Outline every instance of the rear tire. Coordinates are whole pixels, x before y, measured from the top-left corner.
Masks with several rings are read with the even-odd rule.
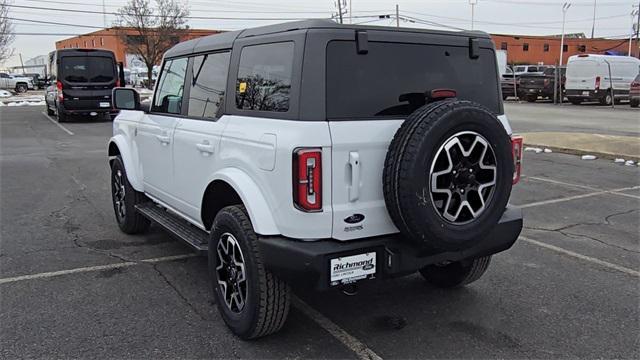
[[[609,106],[612,104],[613,100],[613,99],[609,90],[608,90],[606,94],[602,97],[599,100],[600,104]]]
[[[130,234],[146,233],[150,226],[150,221],[140,214],[134,207],[138,204],[149,201],[144,194],[135,190],[129,182],[124,165],[120,156],[117,156],[113,161],[111,168],[111,189],[114,211],[118,225],[123,233]]]
[[[252,339],[265,336],[276,332],[282,328],[288,316],[290,304],[290,290],[287,284],[278,278],[264,267],[259,250],[258,237],[253,228],[244,206],[235,205],[226,207],[219,211],[214,220],[209,241],[208,260],[214,295],[217,307],[223,319],[232,332],[243,339]]]
[[[446,265],[430,265],[425,267],[420,270],[420,274],[432,285],[442,288],[450,288],[462,286],[469,284],[479,279],[486,271],[492,256],[488,256],[471,260],[466,260],[450,263]]]
[[[55,115],[55,111],[54,111],[50,108],[48,104],[46,105],[47,115],[51,116]]]
[[[526,95],[526,101],[532,103],[536,102],[537,100],[537,96],[532,95],[528,95],[527,97]]]
[[[639,107],[640,105],[640,99],[631,99],[630,102],[630,107],[635,108]]]
[[[28,86],[27,85],[23,83],[18,83],[20,84],[16,84],[15,91],[18,93],[23,93],[27,92],[28,88]]]
[[[60,107],[57,107],[56,110],[56,116],[59,123],[66,122],[68,121],[69,117],[69,116],[62,111],[61,112]]]

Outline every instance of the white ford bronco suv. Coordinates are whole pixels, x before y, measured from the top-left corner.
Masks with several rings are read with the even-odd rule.
[[[113,125],[113,135],[108,146],[113,204],[118,225],[127,234],[143,233],[153,222],[207,256],[216,305],[229,328],[244,340],[278,332],[288,315],[291,285],[312,287],[318,290],[353,287],[356,282],[419,273],[434,286],[453,287],[476,281],[487,269],[491,255],[512,247],[522,228],[522,211],[508,205],[512,185],[519,180],[522,138],[513,137],[503,109],[494,45],[487,34],[479,32],[453,32],[344,25],[322,20],[309,20],[225,33],[182,42],[166,52],[152,99],[146,106],[132,88],[115,88],[112,98],[114,108],[121,110]]]

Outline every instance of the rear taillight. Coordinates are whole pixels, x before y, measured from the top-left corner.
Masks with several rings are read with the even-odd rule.
[[[544,85],[545,87],[549,85],[550,84],[550,80],[548,79],[544,79]]]
[[[635,81],[631,83],[631,87],[633,88],[638,87],[640,87],[640,82],[635,82]]]
[[[514,185],[519,182],[521,174],[521,170],[523,151],[523,136],[511,136],[512,147],[512,151],[514,168],[512,183]]]
[[[293,154],[293,195],[294,205],[300,210],[307,212],[314,212],[322,210],[322,166],[321,162],[322,152],[320,148],[301,148],[295,150]]]
[[[595,89],[598,90],[600,89],[600,84],[601,80],[600,76],[597,76],[595,80]]]
[[[59,79],[56,83],[57,93],[58,100],[59,102],[63,102],[63,85],[61,81]]]
[[[120,87],[120,80],[118,79],[116,79],[115,87]]]

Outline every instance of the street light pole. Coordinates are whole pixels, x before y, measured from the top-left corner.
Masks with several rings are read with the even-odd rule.
[[[640,10],[633,10],[631,13],[631,30],[629,40],[628,52],[628,56],[632,56],[632,42],[634,35],[634,19],[638,14],[638,13]]]
[[[593,13],[593,19],[591,35],[591,39],[595,38],[594,37],[595,26],[596,16],[596,10],[597,0],[594,0]]]
[[[566,14],[572,3],[566,2],[563,5],[562,9],[563,15],[562,28],[561,39],[560,48],[559,67],[562,67],[563,63],[564,42],[565,30],[565,26]],[[560,100],[560,104],[562,104],[562,99],[563,95],[561,93]]]
[[[475,5],[476,5],[478,0],[469,0],[469,4],[471,5],[471,30],[474,30],[474,21],[475,9]]]

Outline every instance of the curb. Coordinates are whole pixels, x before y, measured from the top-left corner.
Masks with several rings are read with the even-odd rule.
[[[542,144],[524,143],[524,146],[532,147],[545,148],[551,149],[554,152],[575,155],[581,156],[582,155],[594,155],[600,158],[613,160],[617,158],[623,158],[626,160],[632,160],[636,162],[640,162],[640,156],[626,155],[615,154],[603,152],[592,151],[588,151],[576,149],[551,146]]]

